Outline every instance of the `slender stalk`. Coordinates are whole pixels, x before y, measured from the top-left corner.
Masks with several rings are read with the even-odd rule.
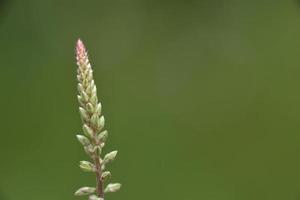
[[[97,196],[104,199],[104,185],[102,177],[101,179],[102,173],[101,164],[100,159],[99,159],[101,155],[99,155],[98,151],[95,151],[93,154],[93,162],[95,166],[96,182],[96,192]],[[95,144],[95,146],[101,145],[97,143],[97,139],[96,136],[93,140],[93,141]]]
[[[103,181],[101,177],[102,172],[101,167],[101,165],[99,159],[97,159],[98,155],[96,155],[94,159],[94,163],[96,168],[96,185],[97,183],[96,187],[96,191],[97,195],[98,196],[104,199],[104,198]]]

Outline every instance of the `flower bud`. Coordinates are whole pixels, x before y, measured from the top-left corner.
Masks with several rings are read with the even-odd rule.
[[[96,94],[92,94],[91,99],[90,97],[90,102],[94,105],[96,105],[98,100]]]
[[[88,102],[89,98],[87,94],[85,93],[87,92],[82,91],[81,93],[81,97],[82,96],[84,101],[87,102]],[[83,83],[84,85],[84,82]]]
[[[90,127],[85,124],[83,126],[83,130],[85,135],[91,137],[91,139],[94,135],[94,132],[93,131]]]
[[[90,145],[90,142],[88,138],[82,135],[76,135],[77,138],[80,143],[84,146]]]
[[[107,171],[106,171],[102,173],[101,178],[104,182],[105,181],[108,180],[111,176],[111,172]]]
[[[88,112],[91,113],[93,113],[94,109],[92,104],[91,103],[87,103],[86,107]]]
[[[113,151],[105,155],[105,156],[103,160],[103,164],[106,164],[113,161],[115,158],[117,154],[117,151]]]
[[[83,187],[79,189],[75,192],[76,197],[77,196],[79,196],[88,195],[93,193],[97,190],[95,188],[91,187]]]
[[[79,110],[82,120],[84,121],[88,121],[89,119],[89,118],[88,114],[84,108],[80,107],[79,106]]]
[[[101,103],[98,103],[95,108],[95,113],[99,114],[97,115],[100,116],[101,114],[102,107]]]
[[[83,87],[81,83],[78,83],[78,87],[77,88],[79,93],[83,93],[81,92],[84,91]]]
[[[97,137],[98,141],[102,143],[103,143],[107,140],[108,134],[107,130],[105,130],[100,133],[99,134]]]
[[[105,193],[110,192],[114,192],[118,191],[121,187],[121,184],[119,183],[111,183],[113,184],[108,184],[104,191]]]
[[[96,150],[94,146],[90,145],[87,146],[86,147],[85,145],[84,150],[87,154],[88,155],[91,157],[93,156],[93,154],[95,151]]]
[[[82,170],[86,172],[95,172],[96,169],[95,168],[94,164],[90,163],[92,162],[84,161],[80,161],[80,165],[79,165]]]
[[[97,126],[99,120],[99,116],[95,113],[96,114],[93,114],[91,118],[91,122],[94,127],[98,127]]]
[[[97,120],[97,126],[100,130],[104,127],[105,121],[104,116],[102,116],[98,119],[100,120]]]

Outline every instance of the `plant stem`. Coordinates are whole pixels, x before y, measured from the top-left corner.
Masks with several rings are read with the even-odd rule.
[[[99,158],[99,154],[98,156],[96,151],[95,153],[94,158],[94,164],[96,168],[96,188],[97,196],[104,199],[103,182],[103,180],[101,178],[102,173],[101,164]]]
[[[104,199],[104,186],[102,178],[101,179],[102,173],[102,169],[100,161],[100,156],[98,152],[98,150],[97,150],[93,153],[92,157],[96,170],[96,192],[97,196],[103,199]],[[92,139],[93,144],[94,142],[94,146],[96,146],[100,145],[101,142],[97,140],[97,135],[96,133]],[[98,132],[97,131],[97,128],[92,126],[92,124],[90,124],[94,133]],[[92,116],[90,112],[90,118]]]

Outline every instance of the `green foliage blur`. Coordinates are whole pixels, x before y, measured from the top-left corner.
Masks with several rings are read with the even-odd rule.
[[[103,105],[109,137],[104,151],[119,150],[118,159],[108,167],[112,173],[112,182],[121,182],[123,186],[120,192],[106,195],[107,200],[300,200],[300,6],[297,0],[268,1],[263,0],[89,0],[0,0],[0,60],[1,122],[0,137],[0,200],[62,200],[85,199],[72,196],[75,190],[82,186],[94,186],[94,175],[81,172],[78,166],[79,161],[87,158],[74,135],[82,132],[76,96],[76,68],[74,54],[75,41],[80,37],[87,46],[95,75],[99,98]]]

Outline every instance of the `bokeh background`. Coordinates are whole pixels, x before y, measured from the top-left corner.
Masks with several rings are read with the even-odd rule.
[[[79,36],[88,47],[98,89],[110,135],[105,151],[119,149],[118,159],[110,166],[113,176],[112,181],[123,183],[121,192],[107,195],[107,200],[282,200],[300,200],[300,2],[295,0],[270,1],[264,0],[80,0],[0,0],[0,101],[1,105],[0,114],[1,127],[0,134],[0,200],[62,200],[85,199],[72,196],[74,191],[81,186],[93,185],[95,176],[79,171],[78,162],[86,157],[74,135],[82,132],[76,97],[76,68],[74,54],[75,42]]]

